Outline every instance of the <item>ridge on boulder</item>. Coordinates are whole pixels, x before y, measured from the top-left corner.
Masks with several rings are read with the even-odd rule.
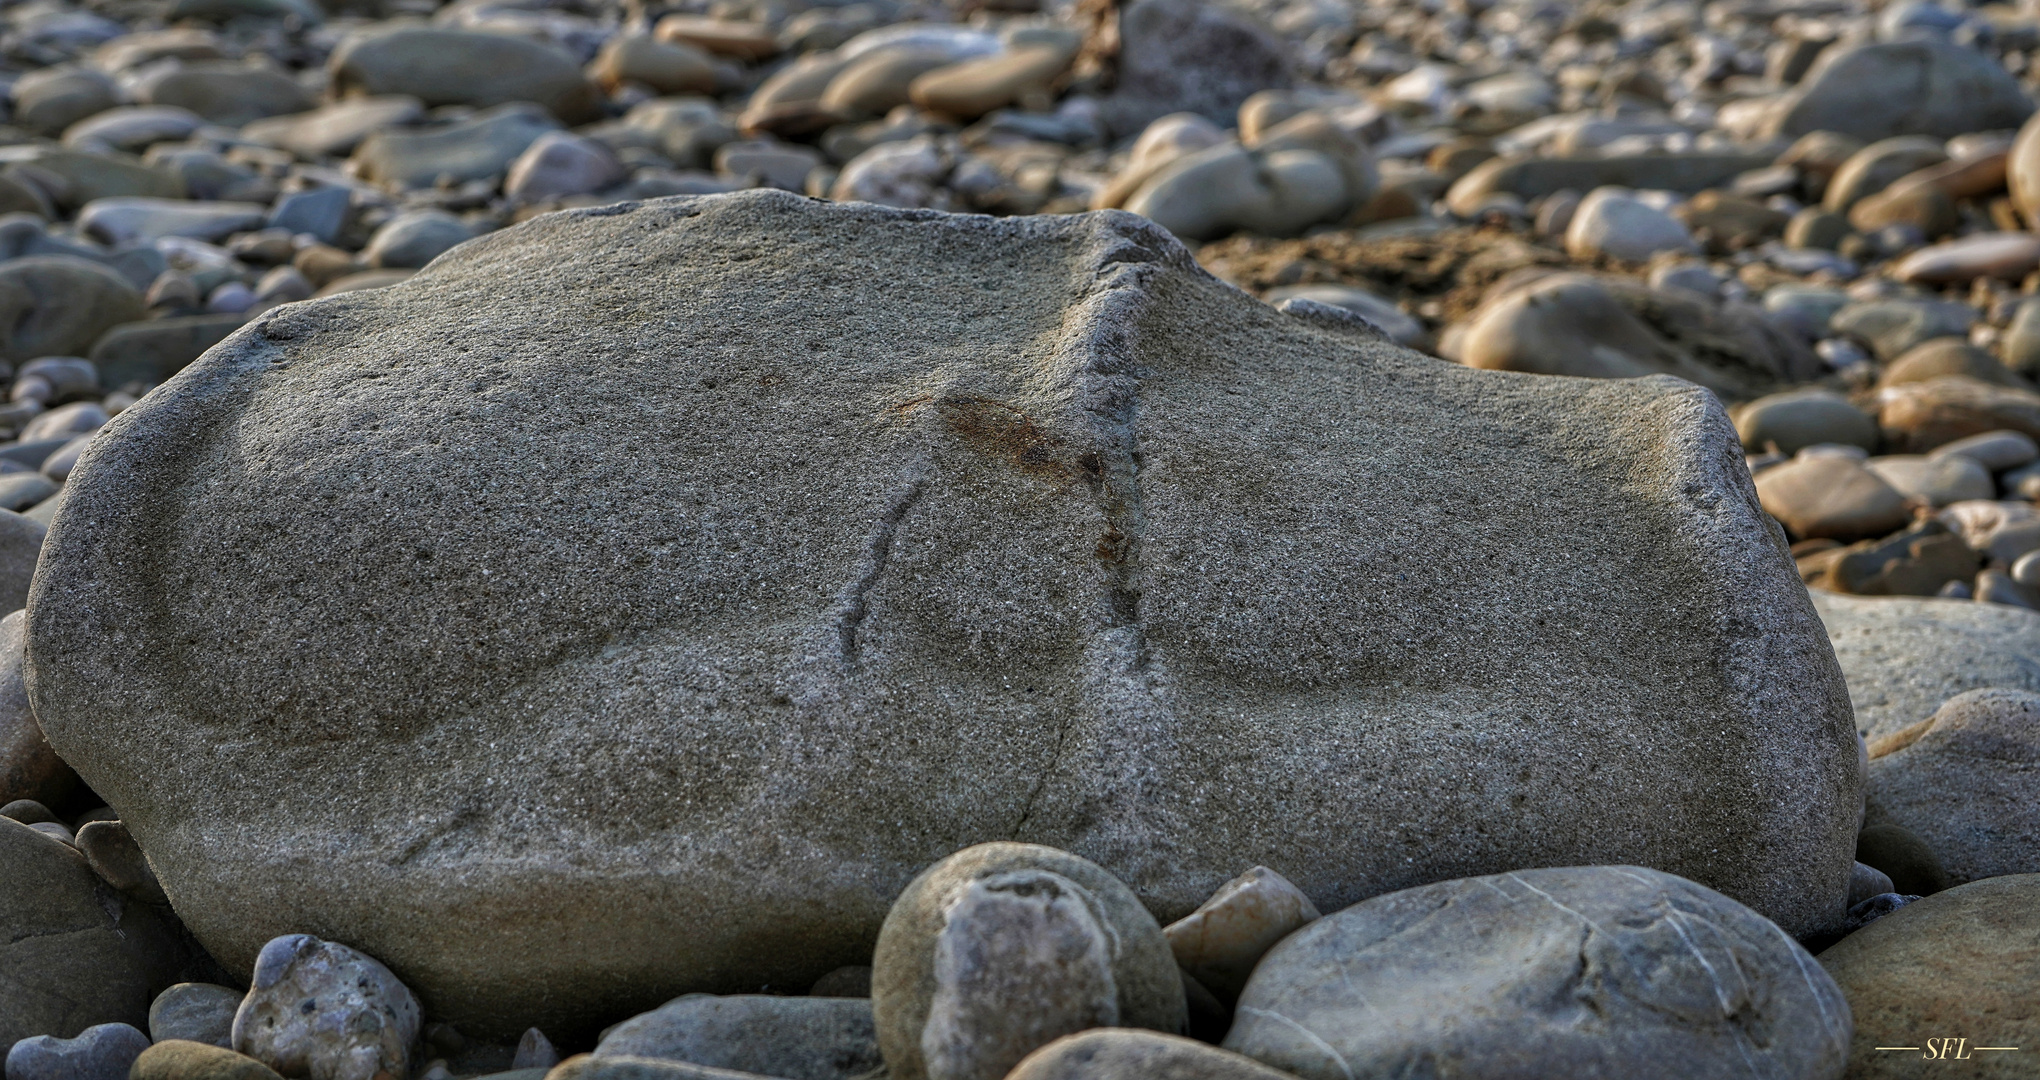
[[[1848,694],[1780,532],[1759,509],[1732,427],[1711,394],[1675,379],[1593,380],[1471,370],[1422,356],[1342,322],[1285,315],[1210,277],[1160,229],[1125,213],[1002,219],[822,203],[766,191],[558,213],[459,246],[401,285],[269,310],[104,428],[73,472],[29,601],[28,682],[49,741],[120,814],[187,924],[223,962],[244,972],[270,937],[308,932],[373,954],[462,1032],[506,1038],[533,1023],[560,1040],[686,992],[795,987],[868,956],[894,896],[930,862],[977,842],[1055,845],[1106,867],[1166,924],[1249,866],[1275,867],[1326,912],[1412,885],[1541,865],[1642,864],[1716,888],[1801,935],[1838,924],[1851,870],[1860,784]]]

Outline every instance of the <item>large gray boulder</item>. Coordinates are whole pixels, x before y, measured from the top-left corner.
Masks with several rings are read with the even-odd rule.
[[[1970,689],[2003,688],[2040,692],[2040,612],[1996,604],[1934,599],[1858,597],[1816,590],[1811,593],[1849,687],[1857,728],[1870,739],[1894,734],[1929,718],[1949,699]]]
[[[1283,314],[1208,276],[1168,234],[1127,213],[1000,219],[833,204],[762,191],[552,214],[462,245],[401,285],[272,309],[108,425],[72,472],[30,599],[30,693],[51,743],[119,812],[186,921],[219,959],[245,973],[268,937],[313,932],[374,954],[463,1033],[511,1037],[533,1023],[563,1041],[681,994],[798,986],[868,957],[892,899],[927,864],[979,841],[1018,840],[1061,847],[1107,868],[1167,923],[1248,866],[1276,867],[1325,911],[1410,885],[1543,863],[1642,862],[1710,885],[1802,934],[1840,922],[1861,784],[1845,687],[1779,531],[1759,510],[1733,430],[1711,394],[1673,379],[1581,380],[1468,370],[1391,345],[1365,323],[1307,301]]]

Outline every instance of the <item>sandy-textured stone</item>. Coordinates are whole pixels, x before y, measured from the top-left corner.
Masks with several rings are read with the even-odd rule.
[[[1270,1068],[1250,1058],[1186,1038],[1153,1032],[1125,1029],[1102,1029],[1067,1036],[1040,1048],[1021,1061],[1008,1076],[1008,1080],[1248,1080],[1291,1080],[1290,1075]]]
[[[905,1080],[998,1080],[1031,1051],[1064,1035],[1096,1027],[1140,1027],[1180,1034],[1187,1020],[1182,978],[1159,925],[1126,886],[1097,865],[1062,851],[1031,844],[993,843],[970,847],[934,864],[905,888],[887,916],[873,956],[873,1015],[889,1076]]]
[[[2040,613],[2002,606],[1933,599],[1860,598],[1815,591],[1812,595],[1850,689],[1857,726],[1870,739],[1891,734],[1931,717],[1944,701],[1966,691],[1996,686],[2040,693]]]
[[[1265,867],[1256,867],[1223,886],[1194,912],[1163,929],[1179,967],[1227,1003],[1236,999],[1258,961],[1276,942],[1321,915],[1316,908],[1288,879]]]
[[[127,1080],[281,1080],[277,1073],[254,1059],[225,1048],[201,1042],[175,1039],[160,1041],[141,1053]]]
[[[2032,1048],[2040,1045],[2040,875],[2028,874],[1977,881],[1909,904],[1841,940],[1817,958],[1847,997],[1855,1024],[1847,1075],[1853,1080],[1908,1080],[1940,1071],[1995,1080],[2032,1077]],[[1973,1051],[1964,1059],[1922,1060],[1928,1038],[1963,1039],[1967,1047],[2019,1047],[2019,1051]],[[1879,1051],[1878,1046],[1922,1046],[1915,1052]]]
[[[465,244],[401,284],[273,309],[107,425],[72,474],[31,595],[30,691],[50,741],[120,813],[189,924],[221,961],[244,973],[271,935],[315,931],[382,959],[463,1032],[509,1040],[534,1023],[563,1043],[684,992],[800,988],[833,967],[864,961],[895,894],[932,859],[1002,837],[1060,846],[1108,868],[1162,919],[1182,918],[1244,866],[1277,865],[1324,911],[1412,884],[1542,862],[1648,861],[1733,895],[1799,934],[1839,919],[1860,796],[1845,688],[1777,529],[1761,516],[1734,433],[1710,394],[1669,380],[1579,381],[1471,370],[1405,351],[1353,327],[1287,316],[1205,275],[1170,237],[1128,214],[1012,219],[901,212],[753,192],[552,214]],[[561,440],[599,420],[600,441]]]
[[[1927,721],[1881,737],[1870,745],[1868,822],[1898,824],[1928,843],[1954,884],[2003,875],[2040,873],[2040,694],[2012,688],[1968,691],[1945,702]]]
[[[1803,948],[1767,919],[1726,897],[1672,875],[1637,867],[1543,868],[1434,884],[1377,897],[1313,923],[1271,950],[1244,991],[1225,1047],[1309,1080],[1418,1075],[1442,1059],[1467,1076],[1606,1077],[1651,1075],[1671,1061],[1682,1078],[1776,1076],[1829,1080],[1841,1076],[1851,1028],[1844,996]]]
[[[596,1056],[673,1060],[794,1080],[844,1080],[870,1072],[881,1065],[869,998],[687,995],[648,1013],[631,1018],[609,1030],[594,1051]]]

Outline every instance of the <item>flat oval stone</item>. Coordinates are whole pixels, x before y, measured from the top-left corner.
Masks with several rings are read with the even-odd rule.
[[[1834,1080],[1848,1061],[1850,1005],[1812,957],[1774,924],[1728,898],[1677,877],[1634,866],[1535,869],[1434,884],[1374,898],[1311,924],[1269,952],[1242,995],[1224,1047],[1309,1080],[1408,1075],[1442,1058],[1469,1075],[1586,1076],[1650,1075],[1664,1061],[1677,1061],[1679,1076],[1702,1078],[1777,1075]]]
[[[2017,281],[2040,266],[2040,238],[2030,234],[1998,232],[1978,234],[1922,249],[1908,256],[1893,269],[1893,275],[1902,281],[1932,285],[1960,283],[1983,278]]]

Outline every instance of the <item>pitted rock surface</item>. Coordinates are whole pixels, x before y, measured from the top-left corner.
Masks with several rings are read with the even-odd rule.
[[[73,471],[30,598],[29,683],[50,742],[121,815],[187,923],[218,958],[245,974],[271,936],[309,931],[375,954],[463,1033],[511,1040],[533,1023],[563,1041],[686,992],[795,987],[868,956],[892,897],[927,864],[972,843],[1009,838],[1061,847],[1111,870],[1164,922],[1184,916],[1245,866],[1277,865],[1324,911],[1401,887],[1535,864],[1647,863],[1721,890],[1800,934],[1841,920],[1860,783],[1845,687],[1777,528],[1759,511],[1732,427],[1708,393],[1671,379],[1583,380],[1460,369],[1333,323],[1281,314],[1205,274],[1168,235],[1127,214],[998,219],[843,205],[759,192],[553,214],[461,246],[404,283],[270,310],[107,426]]]

